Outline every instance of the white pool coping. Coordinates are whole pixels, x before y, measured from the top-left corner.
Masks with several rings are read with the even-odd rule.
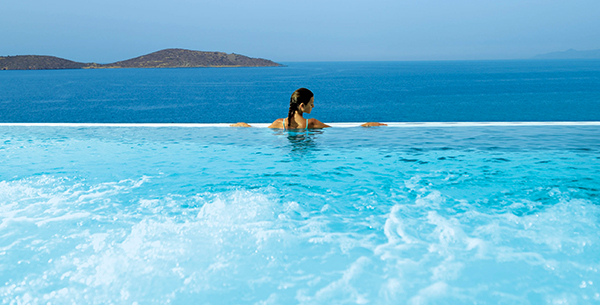
[[[600,126],[600,121],[558,121],[554,122],[382,122],[388,125],[387,127],[471,127],[494,126]],[[172,127],[191,128],[214,127],[230,127],[231,123],[0,123],[0,127],[20,126],[27,127],[148,127],[161,128]],[[365,122],[346,122],[342,123],[327,123],[328,125],[338,128],[358,127]],[[267,128],[271,123],[249,123],[252,127],[261,128]]]

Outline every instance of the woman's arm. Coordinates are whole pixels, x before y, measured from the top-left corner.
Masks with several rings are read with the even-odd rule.
[[[388,126],[387,124],[376,122],[369,122],[365,123],[359,126],[366,127],[371,127],[384,126]]]
[[[235,124],[231,124],[230,127],[252,127],[252,126],[246,123],[242,122],[239,122]]]
[[[308,124],[308,128],[325,128],[332,127],[328,125],[323,123],[316,119],[309,119]]]

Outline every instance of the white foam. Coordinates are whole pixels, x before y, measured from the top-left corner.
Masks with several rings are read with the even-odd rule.
[[[382,122],[388,125],[387,127],[472,127],[495,126],[600,126],[600,121],[549,121],[545,122]],[[125,127],[130,128],[134,127],[167,128],[192,128],[215,127],[230,127],[231,123],[0,123],[0,127],[94,127]],[[337,123],[326,123],[331,126],[337,128],[358,127],[365,122],[341,122]],[[261,128],[267,128],[271,123],[249,123],[252,127]]]

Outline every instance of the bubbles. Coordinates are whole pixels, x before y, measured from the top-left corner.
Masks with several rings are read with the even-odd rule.
[[[394,285],[403,287],[404,294],[398,301],[419,304],[434,300],[439,296],[450,299],[472,302],[483,299],[494,300],[493,295],[504,295],[520,303],[527,303],[535,292],[542,288],[550,295],[559,295],[569,288],[568,281],[577,282],[582,273],[587,277],[598,278],[598,273],[585,268],[597,265],[594,253],[600,240],[594,232],[597,228],[597,222],[600,211],[597,206],[586,200],[566,200],[532,215],[517,216],[509,211],[489,214],[473,205],[468,211],[442,216],[437,212],[446,201],[438,191],[434,191],[411,204],[394,205],[385,223],[385,233],[388,241],[375,249],[374,253],[386,263],[384,270],[394,270],[386,274],[393,278]],[[573,295],[566,299],[573,301],[581,297]],[[519,283],[519,286],[500,284],[505,283]],[[561,296],[551,299],[562,300]],[[593,234],[580,234],[586,231]]]
[[[202,193],[190,197],[172,196],[161,199],[140,199],[137,206],[120,205],[109,207],[96,205],[111,197],[116,204],[119,196],[143,185],[149,178],[139,180],[89,185],[78,183],[69,184],[55,180],[34,191],[45,196],[36,202],[54,211],[51,216],[44,216],[46,211],[21,209],[29,219],[45,228],[47,233],[20,232],[19,227],[14,225],[9,227],[17,244],[12,249],[29,250],[26,255],[36,265],[34,274],[26,273],[22,267],[13,268],[4,279],[13,284],[0,288],[3,295],[25,302],[39,302],[44,299],[59,302],[71,300],[94,303],[131,301],[166,302],[185,295],[211,294],[218,298],[227,291],[238,289],[245,292],[249,285],[268,292],[280,284],[276,278],[284,278],[286,261],[297,258],[291,250],[298,243],[311,244],[308,237],[316,237],[320,226],[317,220],[307,220],[310,214],[295,202],[276,203],[269,189],[256,191],[234,190],[222,193]],[[11,183],[17,190],[39,187],[40,180],[31,179]],[[264,274],[261,278],[250,280],[255,274]],[[33,234],[37,235],[36,242],[29,242]],[[41,259],[35,252],[46,252]],[[254,294],[247,290],[241,297]],[[164,208],[159,211],[153,209],[159,205]],[[148,213],[147,209],[154,210],[156,214]],[[292,280],[289,288],[297,285]],[[188,203],[184,209],[180,202]]]

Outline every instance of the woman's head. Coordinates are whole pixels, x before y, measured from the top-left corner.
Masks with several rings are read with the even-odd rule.
[[[314,95],[309,89],[303,88],[298,88],[292,95],[290,101],[290,105],[288,115],[288,126],[290,126],[290,123],[295,113],[298,112],[301,114],[305,112],[309,114],[314,106]]]

